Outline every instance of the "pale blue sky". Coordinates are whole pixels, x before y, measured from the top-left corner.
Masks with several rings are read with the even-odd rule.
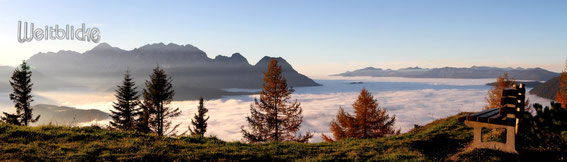
[[[52,40],[26,43],[17,43],[17,20],[32,22],[39,26],[70,25],[78,26],[82,23],[100,28],[103,42],[128,50],[150,43],[162,42],[166,43],[191,44],[203,50],[211,57],[241,52],[253,65],[264,55],[285,57],[300,72],[313,76],[321,76],[370,66],[395,69],[409,66],[436,67],[452,66],[465,67],[476,65],[507,67],[541,67],[555,71],[562,71],[567,55],[567,1],[524,1],[520,0],[506,1],[481,0],[475,1],[377,1],[308,1],[302,0],[292,1],[164,1],[13,1],[0,0],[0,65],[14,65],[38,52],[65,50],[85,51],[97,45],[90,42]]]

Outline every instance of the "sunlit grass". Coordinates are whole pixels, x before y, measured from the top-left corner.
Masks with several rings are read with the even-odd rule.
[[[427,125],[422,126],[398,136],[373,139],[348,139],[336,142],[324,143],[312,143],[274,142],[259,144],[248,144],[240,142],[226,142],[214,137],[208,137],[190,136],[161,138],[155,135],[128,131],[120,131],[105,129],[96,126],[84,127],[45,126],[31,127],[16,126],[0,124],[0,159],[34,160],[90,160],[94,159],[109,160],[209,160],[324,160],[435,160],[446,160],[450,157],[472,160],[485,159],[497,159],[501,157],[516,156],[495,151],[477,150],[461,152],[466,149],[472,139],[472,130],[456,119],[462,114],[437,120]],[[484,158],[476,156],[489,156]]]

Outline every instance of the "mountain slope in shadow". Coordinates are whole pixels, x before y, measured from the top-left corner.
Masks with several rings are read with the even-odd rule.
[[[244,56],[239,53],[235,53],[230,56],[218,56],[210,59],[205,52],[191,45],[164,44],[160,43],[150,44],[131,50],[124,50],[105,43],[101,43],[94,48],[83,53],[71,51],[66,51],[39,53],[31,57],[27,62],[32,66],[34,87],[43,90],[55,90],[73,87],[87,87],[95,90],[112,92],[120,82],[127,68],[138,85],[138,91],[144,87],[144,81],[148,79],[152,69],[159,65],[173,78],[173,84],[176,91],[176,100],[198,99],[201,95],[208,99],[231,95],[254,94],[249,92],[231,92],[224,90],[230,88],[253,89],[261,88],[263,76],[262,72],[266,71],[270,59],[277,59],[290,86],[294,87],[313,86],[320,86],[316,82],[304,75],[299,73],[284,59],[280,57],[264,57],[258,63],[251,65]],[[7,76],[0,76],[9,79],[9,71]]]
[[[559,81],[559,77],[555,77],[543,83],[536,86],[528,92],[531,94],[533,94],[546,99],[554,100],[557,92],[559,91],[560,85]]]

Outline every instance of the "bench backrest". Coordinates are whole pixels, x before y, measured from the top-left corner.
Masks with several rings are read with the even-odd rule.
[[[520,83],[519,85],[514,84],[511,88],[507,88],[503,90],[501,100],[501,105],[499,114],[503,116],[505,116],[508,114],[520,115],[521,114],[526,110],[524,110],[525,104],[525,88],[524,84]]]

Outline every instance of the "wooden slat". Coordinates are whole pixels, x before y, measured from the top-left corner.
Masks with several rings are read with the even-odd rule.
[[[488,123],[500,123],[502,122],[502,118],[505,117],[499,114],[494,116],[493,116],[489,118],[488,117],[488,121],[487,119]]]
[[[468,118],[465,119],[469,120],[476,121],[477,117],[481,115],[483,115],[487,113],[493,112],[494,111],[498,111],[498,108],[494,108],[494,109],[485,110],[477,113],[472,114],[466,117]]]
[[[458,118],[459,123],[460,122],[464,122],[467,116],[462,116]]]
[[[496,108],[495,110],[497,111],[492,111],[488,113],[486,113],[482,115],[478,116],[476,121],[483,122],[487,122],[488,120],[488,118],[499,115],[499,112]]]
[[[501,111],[501,115],[505,115],[510,113],[515,114],[516,114],[517,111],[515,105],[513,105],[513,107],[510,105],[504,105],[506,106],[502,107],[500,113]]]

